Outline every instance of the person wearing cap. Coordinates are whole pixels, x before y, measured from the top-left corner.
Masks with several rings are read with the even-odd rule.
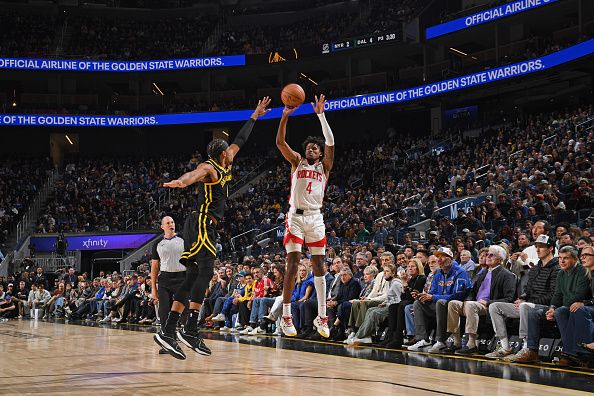
[[[579,307],[583,306],[585,301],[591,297],[591,293],[587,270],[579,261],[579,253],[576,247],[571,245],[565,245],[560,248],[559,253],[559,263],[561,270],[557,276],[556,283],[555,292],[551,300],[549,308],[546,312],[546,317],[549,321],[554,320],[556,321],[563,340],[563,350],[559,361],[559,365],[575,365],[579,366],[577,359],[575,336],[575,332],[572,324],[570,324],[570,317]],[[529,346],[530,348],[531,328],[537,328],[540,324],[540,316],[533,315],[529,324]],[[538,348],[538,339],[536,339],[536,348]],[[534,348],[534,339],[532,345]]]
[[[437,323],[436,336],[437,341],[429,350],[430,353],[438,352],[446,347],[445,342],[447,338],[446,334],[447,316],[447,308],[449,301],[456,300],[463,301],[472,286],[472,284],[467,272],[458,265],[453,263],[453,254],[450,248],[446,247],[440,247],[434,254],[438,259],[440,268],[433,277],[429,293],[411,293],[415,301],[413,305],[415,325],[415,337],[416,343],[408,348],[410,351],[418,351],[431,344],[427,339],[428,334],[427,327],[428,319],[435,318]]]
[[[529,270],[527,283],[518,299],[513,303],[496,302],[489,306],[489,312],[495,333],[500,340],[500,347],[494,351],[486,355],[487,358],[497,359],[502,358],[509,361],[534,361],[539,355],[534,356],[528,346],[528,331],[529,315],[531,310],[538,310],[547,311],[550,301],[555,289],[557,274],[559,270],[558,259],[553,256],[555,242],[553,238],[541,233],[537,239],[535,245],[539,259],[538,263]],[[523,347],[521,351],[513,355],[509,343],[505,321],[506,318],[520,318],[519,336],[523,341]]]
[[[537,254],[537,249],[535,245],[531,245],[524,249],[517,259],[518,262],[525,268],[531,268],[535,266],[538,262],[539,258]],[[533,239],[536,241],[540,235],[548,235],[550,228],[549,223],[543,220],[537,220],[533,225],[531,231]],[[555,255],[555,250],[552,254]]]
[[[495,302],[501,302],[512,303],[515,294],[516,280],[514,275],[502,266],[508,254],[502,246],[494,245],[489,247],[485,257],[488,270],[481,272],[465,302],[454,300],[448,304],[448,316],[447,331],[452,334],[454,341],[452,346],[446,349],[447,352],[454,352],[460,355],[467,355],[478,353],[477,333],[480,317],[488,314],[488,305]],[[466,324],[465,331],[468,336],[468,343],[461,348],[460,321],[461,316],[466,316]]]
[[[4,297],[0,301],[0,318],[7,319],[12,318],[16,318],[18,315],[18,310],[16,306],[12,300],[12,295],[5,293]]]
[[[238,304],[242,301],[249,299],[253,290],[253,275],[249,272],[241,271],[237,274],[239,283],[238,283],[236,288],[230,297],[227,297],[223,305],[221,312],[211,320],[218,322],[223,320],[226,324],[219,330],[224,331],[233,331],[232,318],[233,315],[239,312],[239,308]],[[252,285],[250,290],[247,289]]]

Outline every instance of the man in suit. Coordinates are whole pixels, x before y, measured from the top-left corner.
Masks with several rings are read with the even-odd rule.
[[[486,263],[488,270],[481,273],[474,284],[466,301],[451,301],[448,305],[448,316],[447,331],[451,333],[454,339],[453,345],[445,350],[449,352],[453,352],[458,355],[470,355],[478,352],[478,347],[476,343],[478,325],[481,316],[486,316],[489,312],[488,307],[490,303],[497,302],[512,303],[515,294],[516,284],[516,278],[514,274],[502,266],[507,254],[504,248],[498,245],[490,246],[486,255]],[[460,316],[466,316],[465,332],[468,336],[468,344],[461,348],[460,321]]]

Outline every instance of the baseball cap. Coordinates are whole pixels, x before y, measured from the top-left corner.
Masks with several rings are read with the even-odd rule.
[[[13,287],[15,286],[11,283],[10,283],[6,286],[9,287]]]
[[[436,231],[430,231],[429,235],[436,235],[437,237],[438,233],[437,231]]]
[[[553,238],[547,235],[542,234],[538,236],[535,242],[535,244],[543,244],[549,246],[554,246],[555,244],[555,242]]]
[[[241,271],[237,273],[236,276],[240,276],[245,277],[246,273],[245,271]]]
[[[436,251],[435,250],[434,255],[439,257],[440,256],[446,256],[450,258],[453,258],[453,255],[452,250],[446,247],[441,247]]]

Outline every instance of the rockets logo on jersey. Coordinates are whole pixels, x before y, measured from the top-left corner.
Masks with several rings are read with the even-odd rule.
[[[324,190],[327,182],[322,163],[308,164],[306,160],[302,160],[291,177],[291,185],[290,206],[296,209],[311,210],[321,209],[324,196]]]
[[[302,179],[304,178],[317,180],[323,183],[323,179],[324,175],[314,170],[310,170],[304,169],[302,170],[298,170],[297,173],[297,177],[298,179]]]

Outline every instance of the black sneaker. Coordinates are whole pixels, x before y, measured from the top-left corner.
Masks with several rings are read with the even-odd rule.
[[[462,347],[460,346],[456,346],[453,344],[452,344],[444,349],[443,349],[442,353],[447,354],[457,354],[458,351],[462,349]]]
[[[176,358],[181,360],[185,360],[186,356],[185,354],[178,344],[176,338],[166,334],[160,331],[154,335],[154,341],[171,355]]]
[[[186,332],[185,329],[177,330],[177,337],[182,343],[196,352],[202,355],[209,356],[212,354],[211,351],[205,344],[202,337],[197,332],[195,333]]]
[[[476,354],[479,352],[477,347],[470,348],[466,346],[465,346],[454,352],[457,355],[471,355]]]

